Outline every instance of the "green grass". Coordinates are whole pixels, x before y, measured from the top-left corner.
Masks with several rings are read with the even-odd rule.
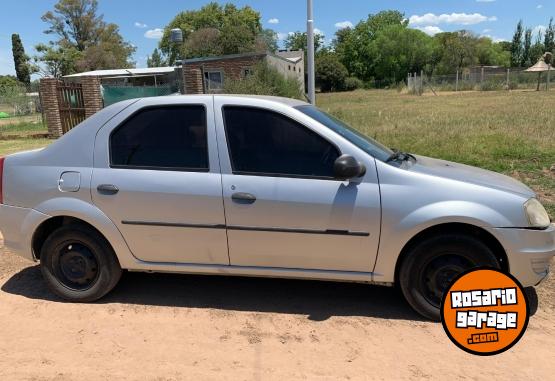
[[[44,138],[45,139],[41,139],[23,138],[25,139],[0,140],[0,157],[22,151],[30,150],[44,147],[52,142],[52,140]]]
[[[376,90],[333,94],[323,94],[318,97],[318,106],[344,120],[364,133],[392,147],[418,154],[464,163],[508,174],[526,183],[537,192],[551,214],[555,218],[555,173],[549,170],[555,163],[555,94],[542,92],[473,92],[421,97],[401,94],[395,91]]]

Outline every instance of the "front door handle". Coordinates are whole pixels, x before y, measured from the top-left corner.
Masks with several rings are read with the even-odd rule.
[[[236,192],[238,193],[233,193],[231,197],[233,201],[240,203],[244,203],[251,204],[255,202],[257,197],[252,194],[243,192]]]
[[[102,184],[97,187],[97,191],[101,194],[106,195],[114,195],[118,193],[119,192],[119,188],[117,186],[110,184]]]

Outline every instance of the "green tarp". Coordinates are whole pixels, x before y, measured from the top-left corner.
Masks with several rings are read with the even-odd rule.
[[[10,116],[8,113],[4,112],[0,112],[0,118],[9,118]]]
[[[170,86],[156,86],[158,87],[150,86],[137,87],[127,86],[103,86],[103,94],[104,106],[108,106],[117,102],[129,99],[160,96],[173,94],[177,91]]]

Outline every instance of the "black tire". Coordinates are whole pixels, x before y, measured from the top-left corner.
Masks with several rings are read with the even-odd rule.
[[[430,237],[410,248],[401,265],[399,273],[399,284],[407,301],[416,312],[429,319],[440,322],[440,307],[443,294],[454,278],[461,273],[471,268],[485,266],[497,269],[501,267],[491,249],[480,240],[468,235],[452,233],[439,236]]]
[[[73,302],[93,302],[103,297],[115,287],[121,277],[122,271],[115,254],[107,240],[96,231],[84,225],[72,224],[57,229],[46,239],[41,251],[41,272],[49,288],[53,293],[66,300]]]

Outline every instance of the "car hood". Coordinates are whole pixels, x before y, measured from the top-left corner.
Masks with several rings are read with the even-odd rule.
[[[504,191],[508,191],[531,198],[536,195],[530,188],[518,181],[510,177],[494,172],[462,164],[421,156],[416,156],[417,162],[409,168],[409,171],[440,177],[463,182],[474,184]]]

